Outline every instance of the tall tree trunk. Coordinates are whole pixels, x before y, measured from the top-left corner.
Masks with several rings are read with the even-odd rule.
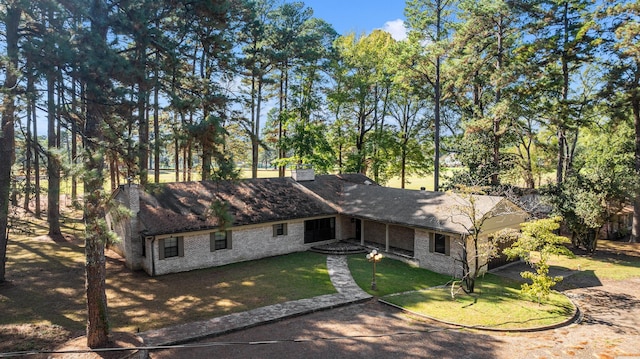
[[[252,178],[257,178],[258,171],[259,153],[260,131],[260,120],[261,112],[262,96],[263,80],[261,76],[258,80],[257,94],[254,126],[253,130],[252,139]]]
[[[78,129],[77,116],[75,115],[78,111],[77,97],[76,93],[77,89],[77,80],[74,76],[72,79],[72,105],[71,110],[74,115],[71,120],[71,165],[75,167],[77,164],[77,149],[78,145],[77,143]],[[74,203],[77,199],[77,180],[78,182],[76,171],[74,170],[71,177],[71,198]]]
[[[634,119],[635,135],[635,169],[636,175],[640,174],[640,94],[636,91],[632,96],[631,102]],[[640,194],[636,193],[634,200],[634,209],[632,225],[631,242],[638,242],[640,239]],[[636,84],[640,75],[640,68],[636,72]]]
[[[104,215],[103,199],[104,195],[104,151],[102,126],[107,115],[105,95],[108,90],[106,78],[108,74],[92,71],[87,74],[85,135],[86,139],[85,152],[85,218],[86,224],[85,237],[87,314],[87,345],[91,348],[104,347],[108,342],[109,327],[106,291],[106,270],[104,249],[107,237],[106,229],[103,223]],[[106,57],[107,50],[107,32],[106,15],[108,11],[104,0],[93,0],[90,8],[91,28],[94,41],[91,56],[97,59]]]
[[[41,188],[40,183],[40,152],[38,136],[37,120],[36,109],[36,103],[35,98],[30,106],[32,106],[33,126],[33,140],[34,162],[34,178],[35,186],[34,191],[35,205],[34,214],[36,218],[41,218],[41,197],[40,193]]]
[[[180,160],[179,153],[180,155],[179,141],[176,133],[176,135],[174,138],[174,153],[175,173],[175,181],[177,182],[179,181],[180,169]]]
[[[441,56],[436,54],[435,69],[435,77],[433,85],[434,91],[434,191],[439,191],[440,163],[440,124],[441,88]],[[441,41],[442,33],[442,17],[444,9],[443,1],[437,0],[436,9],[437,9],[436,20],[436,41]]]
[[[251,84],[250,108],[251,116],[251,132],[250,137],[252,149],[252,153],[251,168],[252,178],[257,178],[258,160],[258,143],[256,135],[257,130],[256,119],[256,81],[255,64],[251,65],[255,67],[252,69]],[[256,49],[255,40],[253,43],[253,48]]]
[[[569,91],[570,77],[569,62],[567,48],[569,45],[569,2],[565,2],[563,6],[563,50],[560,58],[562,71],[561,107],[561,118],[558,118],[558,128],[557,132],[558,144],[558,152],[556,170],[557,170],[556,179],[558,184],[562,183],[565,179],[566,171],[568,165],[567,160],[567,142],[566,133],[567,129],[563,122],[567,119],[563,116],[570,116],[567,110]]]
[[[138,115],[139,123],[138,132],[139,136],[138,151],[138,163],[140,178],[140,184],[144,185],[148,183],[148,170],[149,148],[149,126],[148,119],[146,115],[147,102],[147,92],[145,83],[147,81],[143,79],[139,85],[138,104]]]
[[[280,75],[279,103],[278,126],[278,159],[280,160],[285,157],[285,151],[283,147],[284,132],[283,129],[283,111],[285,111],[285,107],[284,103],[285,99],[284,88],[284,70],[282,70]],[[279,177],[285,177],[285,168],[282,164],[278,164]]]
[[[502,136],[501,129],[502,115],[494,115],[493,122],[493,170],[491,174],[491,185],[496,186],[500,184],[499,174],[501,166],[501,156],[500,152]],[[497,32],[497,43],[496,66],[496,73],[500,74],[503,70],[504,48],[503,40],[502,15],[497,24],[498,27]],[[494,84],[495,88],[496,88],[495,99],[496,106],[499,106],[502,99],[502,84],[500,79],[498,78],[498,83]]]
[[[60,225],[60,159],[57,152],[59,145],[57,140],[58,136],[56,132],[56,122],[55,87],[55,80],[52,72],[47,75],[47,172],[47,176],[49,180],[47,195],[47,221],[49,225],[49,236],[57,236],[61,234]]]
[[[48,147],[47,152],[47,173],[48,179],[47,214],[47,218],[49,229],[48,236],[58,236],[61,234],[60,221],[60,210],[59,206],[60,190],[60,159],[57,151],[59,147],[58,136],[56,132],[56,114],[57,110],[55,102],[55,73],[51,72],[47,76],[47,103],[48,119],[47,142]]]
[[[2,117],[0,131],[0,156],[3,160],[0,163],[0,283],[5,282],[7,245],[9,240],[8,229],[9,199],[9,195],[11,184],[11,168],[15,160],[15,130],[14,128],[16,108],[15,103],[19,54],[18,45],[18,29],[22,12],[17,3],[7,4],[5,21],[7,61],[5,76],[4,90],[7,91],[4,95]]]
[[[155,73],[154,100],[154,114],[153,118],[154,136],[154,182],[159,184],[160,180],[160,159],[161,141],[159,121],[159,89],[158,72],[156,68]]]
[[[116,189],[117,187],[117,181],[116,177],[117,167],[115,158],[114,158],[112,154],[111,156],[107,156],[107,160],[109,164],[109,168],[110,180],[111,186],[110,187],[112,191]]]
[[[32,112],[32,106],[31,102],[35,101],[34,82],[33,75],[29,74],[27,81],[27,89],[26,124],[25,153],[25,183],[23,207],[26,212],[31,212],[30,207],[30,203],[32,187],[31,181],[32,171],[32,158],[33,154],[32,135],[31,129],[33,117]],[[26,68],[31,68],[28,64]]]

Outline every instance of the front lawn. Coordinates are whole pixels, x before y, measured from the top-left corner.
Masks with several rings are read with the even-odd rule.
[[[444,321],[465,325],[491,327],[504,329],[513,328],[527,328],[558,323],[567,319],[573,315],[573,305],[563,294],[553,292],[548,302],[541,305],[520,296],[520,282],[488,274],[476,281],[476,293],[469,295],[459,293],[452,299],[450,283],[451,277],[415,267],[401,261],[384,258],[376,266],[377,291],[371,290],[372,272],[372,264],[362,255],[349,256],[349,267],[356,283],[370,294],[378,296],[383,300],[411,311]]]
[[[304,252],[202,270],[151,277],[140,271],[133,272],[125,268],[120,259],[110,252],[107,261],[107,290],[110,324],[113,331],[137,332],[205,319],[288,301],[335,293],[326,266],[326,256],[314,253]],[[59,337],[63,327],[70,336],[83,335],[86,324],[86,302],[84,288],[84,248],[80,243],[56,243],[43,236],[37,239],[14,236],[8,246],[7,282],[0,289],[0,352],[17,348],[5,345],[20,343],[19,351],[47,347],[61,338],[39,338],[43,332],[50,331]]]
[[[540,305],[520,296],[520,283],[493,274],[488,274],[476,281],[475,293],[468,295],[460,292],[452,299],[450,286],[438,287],[426,290],[396,295],[390,295],[381,299],[404,308],[410,311],[448,322],[470,326],[476,326],[500,329],[521,329],[556,324],[569,319],[573,314],[573,306],[567,297],[557,292],[552,292],[549,300]]]
[[[367,261],[364,254],[349,256],[348,261],[349,268],[354,279],[359,286],[370,294],[377,296],[382,296],[393,293],[397,293],[420,290],[444,284],[453,279],[449,276],[440,274],[410,265],[401,261],[385,258],[376,264],[376,276],[377,290],[371,290],[372,274],[372,263]]]
[[[632,243],[617,241],[603,240],[599,240],[597,249],[594,254],[589,254],[579,253],[573,258],[562,256],[554,256],[549,262],[551,265],[577,271],[576,276],[594,276],[599,279],[622,280],[632,278],[640,278],[640,243]]]

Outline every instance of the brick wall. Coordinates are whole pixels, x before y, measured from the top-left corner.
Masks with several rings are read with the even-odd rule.
[[[128,208],[131,212],[132,216],[129,218],[117,218],[112,214],[107,214],[106,219],[110,226],[110,229],[118,235],[119,241],[109,247],[124,258],[126,266],[131,269],[137,270],[143,268],[143,260],[146,260],[142,256],[142,240],[139,235],[140,231],[139,225],[138,214],[140,207],[138,185],[132,184],[130,185],[121,185],[117,191],[115,199],[119,204]]]
[[[433,232],[416,228],[415,233],[415,241],[414,256],[419,262],[420,267],[439,273],[450,275],[457,277],[461,277],[461,267],[454,261],[459,258],[462,252],[462,248],[457,237],[450,236],[450,250],[449,255],[434,252],[430,252],[430,241],[434,239]]]
[[[204,232],[194,235],[183,236],[184,246],[184,256],[162,259],[158,259],[159,247],[159,241],[154,239],[155,267],[155,273],[158,275],[224,265],[237,262],[252,260],[307,250],[312,246],[332,241],[318,242],[304,245],[304,220],[287,222],[287,235],[273,237],[273,225],[256,226],[231,228],[231,248],[213,251],[210,250],[210,232]],[[336,228],[336,237],[340,229]],[[150,270],[146,269],[150,274]]]

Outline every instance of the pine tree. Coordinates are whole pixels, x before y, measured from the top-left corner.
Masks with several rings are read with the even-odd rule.
[[[9,199],[12,178],[11,169],[15,159],[15,121],[17,112],[16,105],[16,99],[19,65],[19,28],[21,20],[22,9],[20,1],[16,0],[6,3],[4,22],[5,28],[7,65],[5,71],[5,80],[2,87],[3,95],[3,108],[0,127],[0,157],[4,160],[0,161],[0,283],[5,282],[5,277],[7,254],[7,246],[9,238],[8,231]]]

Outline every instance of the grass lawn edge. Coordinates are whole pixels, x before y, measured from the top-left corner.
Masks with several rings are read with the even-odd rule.
[[[399,305],[387,301],[382,298],[377,298],[379,302],[398,309],[406,313],[438,322],[439,323],[451,326],[462,328],[496,332],[536,332],[556,329],[573,324],[577,324],[581,322],[583,318],[583,313],[575,302],[568,296],[561,294],[566,297],[573,307],[573,315],[569,318],[557,323],[525,328],[501,328],[489,327],[478,325],[469,325],[457,323],[437,318],[405,308]]]

